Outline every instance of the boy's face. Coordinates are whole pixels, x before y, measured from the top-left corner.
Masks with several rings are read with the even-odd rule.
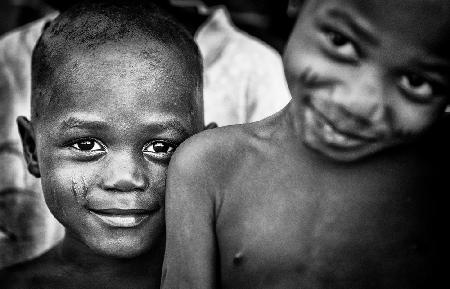
[[[134,44],[103,46],[91,54],[75,53],[65,65],[56,71],[55,83],[52,89],[54,93],[40,120],[33,124],[35,136],[39,172],[47,204],[54,215],[66,227],[68,236],[79,240],[96,252],[104,255],[122,257],[136,256],[155,246],[163,237],[164,220],[163,205],[166,173],[169,161],[176,147],[189,136],[199,130],[199,110],[194,101],[197,88],[189,69],[180,56],[153,41],[154,59],[150,60],[139,49],[142,44]]]
[[[388,0],[310,0],[304,4],[286,49],[284,57],[286,75],[294,101],[293,107],[300,118],[304,142],[310,147],[333,159],[341,161],[352,161],[392,146],[410,141],[424,132],[438,119],[448,102],[450,69],[449,54],[449,6],[445,1],[413,0],[392,1]]]

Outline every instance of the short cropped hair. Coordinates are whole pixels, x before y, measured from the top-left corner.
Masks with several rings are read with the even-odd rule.
[[[50,84],[54,81],[54,74],[57,68],[65,62],[71,51],[82,51],[88,53],[95,50],[105,44],[119,42],[125,39],[150,39],[155,40],[169,48],[175,48],[190,68],[190,73],[195,79],[199,91],[202,92],[202,59],[198,48],[189,32],[163,9],[153,3],[159,1],[117,0],[95,0],[91,1],[81,1],[62,13],[45,27],[41,36],[34,49],[32,57],[32,91],[31,114],[32,120],[39,118],[44,100],[50,101],[48,97]],[[148,46],[143,45],[141,55],[151,58],[158,58]],[[202,109],[202,94],[195,100]]]

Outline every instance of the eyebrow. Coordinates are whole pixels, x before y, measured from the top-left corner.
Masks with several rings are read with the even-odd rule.
[[[78,129],[97,130],[106,130],[108,127],[108,122],[100,120],[88,120],[77,117],[72,116],[65,120],[63,120],[60,126],[60,130]],[[181,134],[182,138],[186,138],[191,135],[189,132],[180,122],[173,118],[170,118],[166,120],[158,120],[158,122],[153,122],[142,125],[150,130],[159,131],[163,131],[169,129],[174,130]]]
[[[379,40],[369,31],[361,25],[355,20],[354,21],[354,17],[345,11],[341,10],[337,8],[332,8],[327,11],[327,16],[345,22],[350,28],[356,34],[361,38],[373,45],[379,45]]]
[[[86,129],[100,129],[104,128],[108,125],[105,121],[93,120],[87,120],[75,117],[70,117],[67,119],[63,120],[60,126],[60,130],[66,130],[75,128]]]
[[[164,120],[157,123],[152,123],[147,125],[147,127],[151,127],[153,129],[156,127],[158,131],[163,131],[169,129],[176,131],[181,134],[181,137],[186,138],[188,138],[191,134],[180,122],[175,119],[166,119],[168,120]]]

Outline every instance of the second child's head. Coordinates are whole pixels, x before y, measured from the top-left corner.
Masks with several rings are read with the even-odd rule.
[[[66,227],[67,237],[79,241],[98,254],[117,257],[134,257],[160,244],[163,237],[164,221],[163,205],[166,173],[170,158],[177,146],[187,138],[203,129],[202,84],[202,71],[201,60],[197,47],[187,32],[155,6],[132,1],[86,1],[65,11],[46,28],[34,51],[32,69],[32,111],[31,122],[21,116],[18,120],[29,171],[41,180],[46,201],[52,213]]]
[[[333,159],[340,161],[353,161],[393,146],[413,141],[433,126],[442,115],[450,99],[450,2],[446,0],[305,0],[301,5],[298,19],[286,49],[284,60],[287,79],[294,101],[293,105],[301,122],[304,141],[308,146]]]

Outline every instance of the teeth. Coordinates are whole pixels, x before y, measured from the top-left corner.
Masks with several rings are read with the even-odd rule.
[[[330,141],[334,140],[336,134],[333,129],[332,127],[327,124],[323,124],[325,125],[323,126],[325,138]]]
[[[360,145],[362,142],[359,140],[352,138],[350,138],[335,131],[330,125],[326,124],[323,125],[323,129],[324,139],[329,143],[331,143],[336,145],[349,147],[354,146]]]
[[[308,108],[305,112],[305,122],[310,125],[314,124],[313,123],[313,114],[311,110],[309,109]]]
[[[3,239],[8,239],[8,235],[0,230],[0,241]]]
[[[327,123],[315,115],[314,111],[310,109],[306,109],[304,114],[305,118],[304,120],[307,129],[311,130],[315,130],[323,141],[331,145],[338,146],[344,148],[350,148],[362,145],[364,142],[363,140],[354,138],[340,133]]]
[[[94,213],[92,213],[108,225],[116,227],[133,227],[139,225],[142,221],[148,217],[148,215],[106,215]]]

